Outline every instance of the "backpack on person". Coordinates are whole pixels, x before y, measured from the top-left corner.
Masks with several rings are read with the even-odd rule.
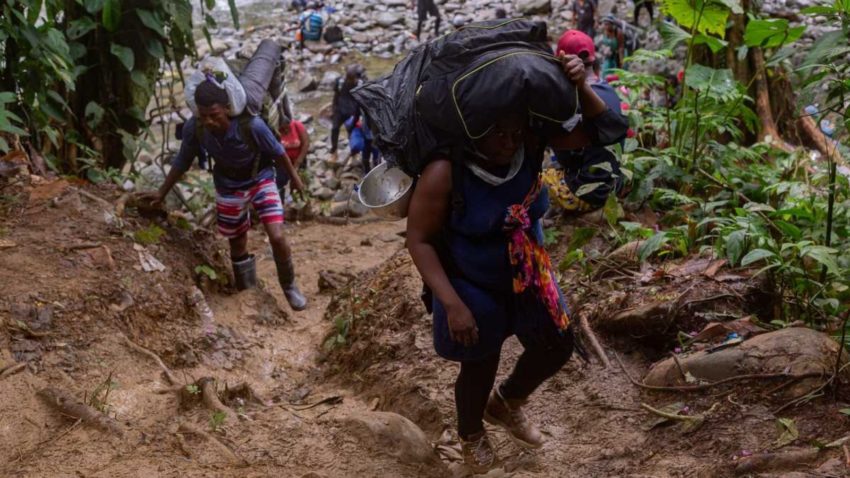
[[[251,59],[246,61],[235,60],[228,63],[227,66],[233,75],[238,75],[238,81],[244,91],[244,103],[241,110],[233,116],[237,119],[241,138],[251,150],[255,157],[250,171],[241,172],[240,177],[248,178],[256,176],[260,170],[271,165],[268,160],[264,160],[251,129],[251,122],[254,117],[260,117],[273,132],[277,132],[283,122],[288,121],[292,116],[289,105],[284,76],[285,65],[282,60],[282,49],[279,44],[267,38],[261,42]],[[195,138],[201,138],[203,134],[203,126],[196,121],[195,130]]]
[[[324,23],[324,19],[318,11],[314,10],[310,10],[302,14],[300,23],[301,31],[304,40],[315,41],[321,40]]]
[[[563,73],[559,60],[552,55],[545,23],[516,19],[485,21],[467,25],[452,33],[417,48],[398,64],[391,74],[352,90],[352,94],[370,121],[377,146],[388,161],[402,168],[409,175],[417,177],[436,151],[448,151],[451,158],[458,158],[462,147],[483,136],[493,124],[496,115],[513,112],[530,115],[536,128],[544,134],[557,129],[577,113],[577,91]]]

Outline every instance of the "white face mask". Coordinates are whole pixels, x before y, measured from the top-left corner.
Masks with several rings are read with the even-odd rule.
[[[511,160],[509,172],[505,177],[496,176],[488,172],[472,161],[466,161],[465,164],[468,169],[477,177],[486,183],[495,186],[503,184],[509,181],[515,177],[519,171],[523,163],[525,155],[524,152],[524,145],[520,145]],[[473,153],[479,156],[482,155],[479,153]]]

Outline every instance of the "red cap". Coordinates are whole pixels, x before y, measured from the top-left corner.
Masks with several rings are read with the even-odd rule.
[[[567,30],[560,38],[557,45],[557,53],[563,52],[569,55],[576,55],[580,56],[583,52],[587,53],[586,63],[595,61],[595,48],[593,40],[586,34],[578,30]]]

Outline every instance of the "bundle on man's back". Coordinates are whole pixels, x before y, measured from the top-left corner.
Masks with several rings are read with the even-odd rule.
[[[518,19],[481,22],[468,25],[455,32],[418,47],[399,63],[390,75],[367,84],[353,91],[354,96],[369,117],[376,143],[388,160],[398,165],[410,175],[418,176],[434,152],[470,142],[484,135],[500,117],[513,114],[527,115],[545,135],[547,129],[555,130],[577,113],[576,90],[563,73],[559,62],[551,53],[545,23]]]

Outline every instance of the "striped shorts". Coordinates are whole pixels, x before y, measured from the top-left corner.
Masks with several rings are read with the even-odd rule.
[[[248,208],[249,202],[257,212],[263,224],[284,223],[284,209],[274,179],[263,179],[248,190],[216,190],[216,202],[218,230],[225,238],[237,238],[249,230],[251,226],[251,219]]]

